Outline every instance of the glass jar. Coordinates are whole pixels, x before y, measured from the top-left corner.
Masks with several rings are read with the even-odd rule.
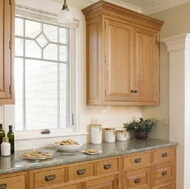
[[[115,132],[115,128],[105,128],[105,142],[112,143],[116,142],[115,141],[116,136]]]

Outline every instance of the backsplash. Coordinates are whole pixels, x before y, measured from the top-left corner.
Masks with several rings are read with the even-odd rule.
[[[4,124],[2,123],[4,123],[3,118],[3,105],[0,105],[0,123]]]

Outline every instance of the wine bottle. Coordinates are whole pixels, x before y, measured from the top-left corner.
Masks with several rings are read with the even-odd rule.
[[[5,133],[3,129],[2,128],[2,124],[0,124],[0,147],[2,142],[3,142],[3,137],[5,137]],[[0,149],[0,155],[1,153],[1,147]]]
[[[9,125],[9,133],[8,131],[7,136],[9,140],[11,147],[11,154],[15,153],[14,152],[14,134],[12,129],[12,125]]]

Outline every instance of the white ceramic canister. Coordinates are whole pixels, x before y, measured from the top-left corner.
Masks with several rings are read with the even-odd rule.
[[[102,125],[100,124],[91,124],[91,143],[94,144],[101,144],[102,142]]]
[[[123,130],[118,130],[116,131],[117,135],[116,133],[117,141],[126,141],[129,137],[130,139],[129,134],[127,131]]]
[[[115,128],[105,128],[105,142],[112,143],[116,142],[115,141],[116,136],[115,132]]]

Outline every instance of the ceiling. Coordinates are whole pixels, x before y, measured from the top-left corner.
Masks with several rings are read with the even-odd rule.
[[[190,0],[106,0],[106,1],[117,4],[124,7],[128,8],[135,11],[144,13],[145,14],[149,14],[164,10],[190,2]],[[100,0],[67,0],[67,4],[70,6],[75,7],[81,9],[90,5]],[[62,4],[63,4],[64,0],[50,0],[53,1],[58,2]]]

